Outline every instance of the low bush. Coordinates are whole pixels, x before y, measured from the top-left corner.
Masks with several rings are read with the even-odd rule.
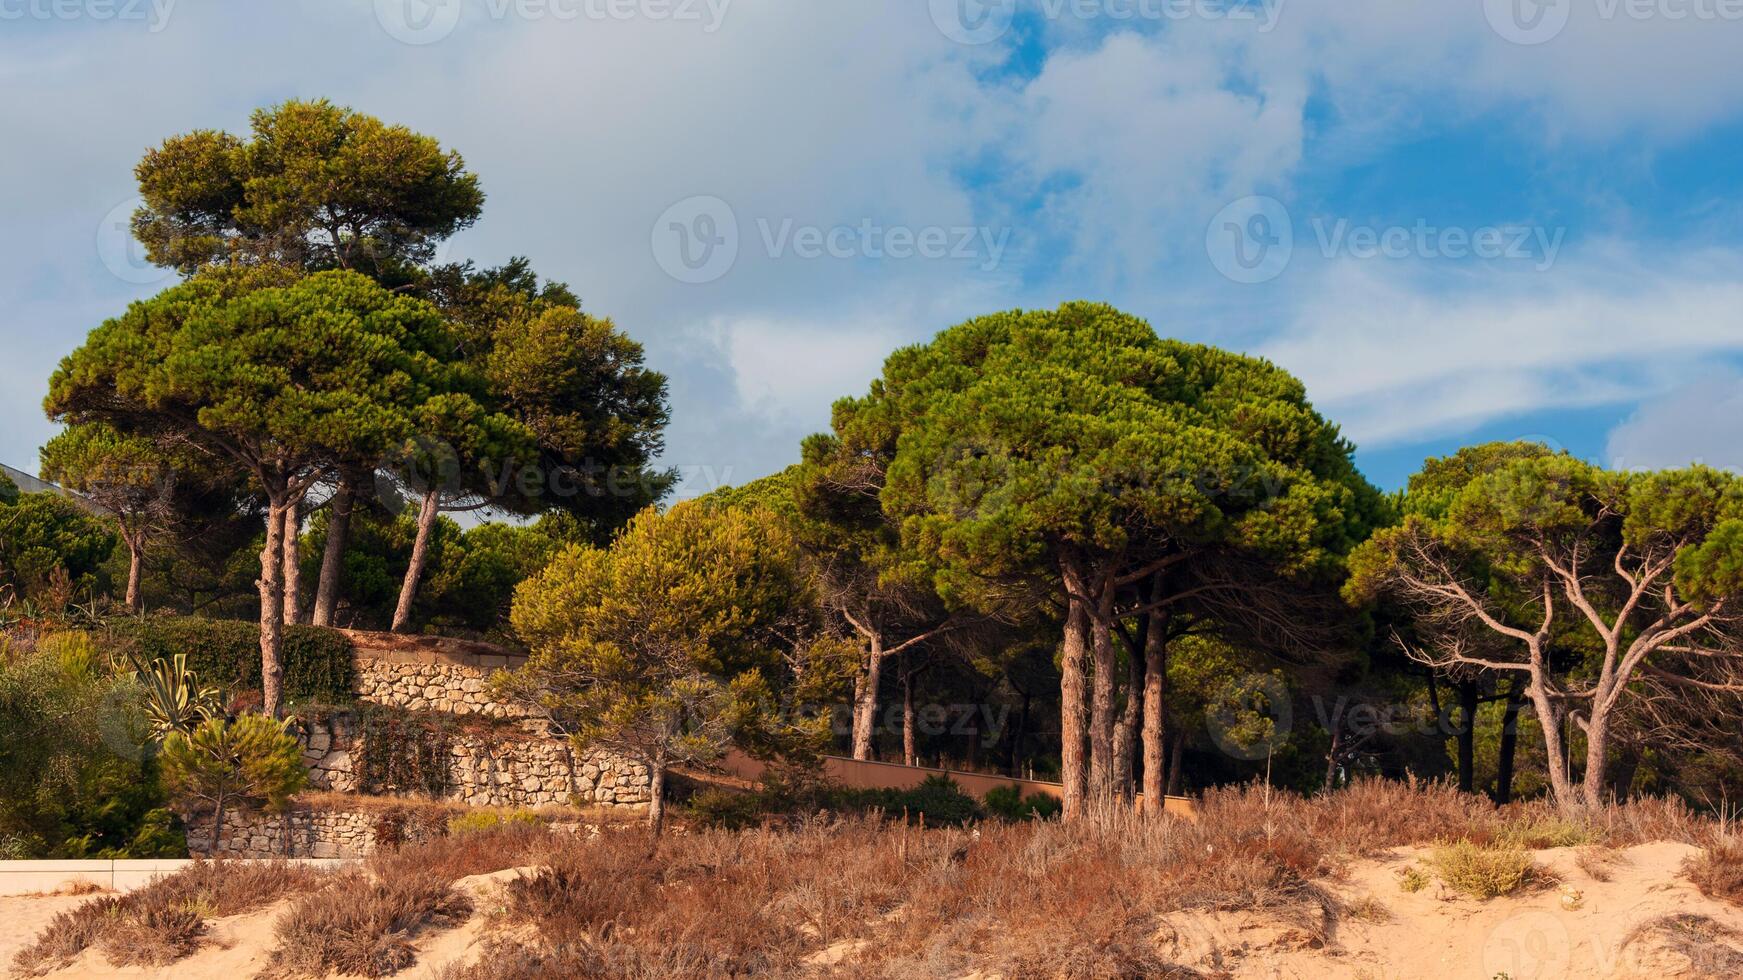
[[[275,926],[276,940],[264,977],[322,977],[335,973],[373,977],[387,976],[410,965],[416,959],[412,941],[424,929],[453,927],[470,914],[471,902],[439,874],[425,872],[369,878],[357,870],[341,872],[329,887],[299,899]]]
[[[447,830],[450,835],[458,835],[496,830],[505,826],[524,825],[539,826],[541,822],[538,816],[530,811],[524,810],[501,811],[480,809],[454,816],[447,822]]]
[[[203,682],[237,690],[258,690],[262,682],[258,624],[251,621],[209,619],[190,616],[165,616],[144,618],[130,617],[112,619],[105,625],[113,635],[131,642],[142,663],[161,657],[170,662],[176,653],[187,653],[187,664]],[[291,625],[284,628],[282,659],[285,673],[284,690],[288,698],[351,701],[355,669],[351,640],[336,630],[304,625]]]
[[[1034,819],[1048,819],[1058,814],[1062,808],[1060,801],[1046,794],[1036,793],[1024,796],[1017,784],[989,789],[983,800],[984,809],[990,814],[1012,822]]]
[[[1557,816],[1530,814],[1508,823],[1500,833],[1500,842],[1523,849],[1538,849],[1581,846],[1597,843],[1603,839],[1603,832],[1590,824]]]
[[[1743,906],[1743,842],[1735,838],[1723,838],[1710,843],[1701,853],[1687,862],[1683,872],[1707,896]]]
[[[1513,893],[1525,885],[1533,876],[1535,867],[1529,853],[1516,846],[1486,846],[1464,840],[1436,847],[1427,861],[1441,880],[1453,889],[1483,900]]]
[[[112,965],[166,965],[192,952],[199,944],[208,918],[238,915],[261,908],[289,895],[311,891],[329,878],[329,873],[301,865],[282,862],[197,861],[177,873],[157,878],[145,886],[121,896],[102,896],[57,916],[36,940],[17,954],[13,965],[21,974],[40,975],[64,967],[89,947],[99,947]]]
[[[912,789],[851,789],[815,781],[794,781],[774,777],[756,792],[740,793],[717,789],[700,789],[688,802],[688,814],[704,826],[726,829],[742,829],[766,823],[772,818],[797,818],[823,812],[854,814],[880,812],[886,816],[929,826],[951,825],[960,826],[985,816],[980,803],[945,775],[932,775]]]

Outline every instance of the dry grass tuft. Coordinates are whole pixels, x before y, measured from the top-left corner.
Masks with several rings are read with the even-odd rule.
[[[104,896],[57,916],[35,941],[16,955],[13,966],[22,974],[40,975],[68,965],[89,947],[98,946],[112,965],[167,965],[195,950],[205,933],[205,919],[242,914],[262,908],[284,897],[318,888],[329,873],[301,865],[279,862],[198,861],[179,872],[155,880],[141,888],[121,896]]]
[[[1503,845],[1483,846],[1466,840],[1435,847],[1427,862],[1441,880],[1450,888],[1482,900],[1512,894],[1541,874],[1528,853],[1520,847]]]
[[[1614,869],[1629,863],[1626,855],[1615,849],[1599,845],[1587,845],[1576,850],[1575,863],[1592,880],[1600,882],[1612,881]]]
[[[1706,916],[1685,913],[1665,916],[1640,924],[1624,939],[1622,947],[1642,962],[1634,964],[1659,975],[1725,978],[1743,976],[1743,948],[1738,947],[1743,938],[1737,931]],[[1672,962],[1664,962],[1667,953]]]
[[[450,881],[430,872],[371,880],[358,870],[344,871],[325,889],[300,898],[276,925],[277,943],[263,977],[323,977],[333,973],[374,977],[386,976],[410,965],[416,959],[411,941],[424,929],[454,927],[471,913],[470,900],[454,890]]]
[[[1699,856],[1692,858],[1685,864],[1684,873],[1706,896],[1743,906],[1743,840],[1733,837],[1713,840]]]

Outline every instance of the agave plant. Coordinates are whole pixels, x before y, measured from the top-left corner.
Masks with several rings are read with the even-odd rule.
[[[186,666],[186,654],[178,653],[173,656],[173,663],[157,657],[147,668],[135,661],[134,677],[144,690],[144,705],[152,741],[160,742],[173,733],[188,733],[212,718],[224,716],[221,694],[216,688],[200,687],[193,671]]]

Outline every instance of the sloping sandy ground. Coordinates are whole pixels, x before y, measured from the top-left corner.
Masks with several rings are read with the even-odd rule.
[[[1743,976],[1743,909],[1705,898],[1681,874],[1682,862],[1697,850],[1682,844],[1656,843],[1610,853],[1599,881],[1579,866],[1575,849],[1539,850],[1536,858],[1559,882],[1542,884],[1519,895],[1482,902],[1452,893],[1437,883],[1410,894],[1400,888],[1399,872],[1421,859],[1421,852],[1404,848],[1384,860],[1362,862],[1329,888],[1349,909],[1329,935],[1277,916],[1235,913],[1172,916],[1153,938],[1173,961],[1211,976],[1246,978],[1348,978],[1352,980],[1632,978]],[[264,966],[281,906],[212,923],[209,944],[192,956],[164,969],[115,969],[93,950],[54,978],[172,977],[190,980],[247,980]],[[448,965],[474,961],[501,905],[500,883],[518,873],[511,870],[460,881],[475,903],[473,918],[455,929],[420,937],[418,963],[399,976],[434,978]],[[86,899],[55,896],[0,899],[0,963],[10,963],[11,956],[57,913]],[[825,951],[811,960],[819,975],[854,975],[851,949]],[[1669,917],[1682,917],[1680,925],[1663,926]]]

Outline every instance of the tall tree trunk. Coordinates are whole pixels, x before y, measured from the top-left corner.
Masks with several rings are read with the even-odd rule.
[[[294,503],[286,508],[284,516],[283,541],[284,621],[287,625],[299,622],[300,608],[300,557],[301,509],[300,504]]]
[[[1176,731],[1172,738],[1172,748],[1168,776],[1167,795],[1174,796],[1180,795],[1183,785],[1183,755],[1186,736],[1185,731]]]
[[[1497,804],[1506,804],[1512,801],[1515,764],[1518,741],[1518,720],[1524,701],[1525,684],[1516,678],[1510,686],[1503,714],[1498,755],[1496,789],[1494,799]]]
[[[1085,697],[1084,670],[1087,653],[1086,649],[1087,615],[1080,598],[1068,598],[1068,611],[1063,630],[1060,685],[1061,699],[1061,772],[1064,819],[1074,819],[1083,815],[1085,808],[1086,778],[1085,763]]]
[[[1114,750],[1115,783],[1117,791],[1124,800],[1131,800],[1134,788],[1134,768],[1137,752],[1138,732],[1143,705],[1144,675],[1145,659],[1141,649],[1128,650],[1128,673],[1126,687],[1126,701],[1116,728],[1116,740]],[[1147,622],[1144,631],[1148,631]]]
[[[263,712],[274,719],[279,718],[282,705],[283,670],[281,658],[284,614],[283,563],[283,531],[287,501],[281,500],[270,503],[266,520],[266,541],[260,556],[260,576],[258,584],[260,599],[260,646],[262,661]]]
[[[915,710],[913,694],[913,672],[906,668],[906,652],[903,656],[902,685],[902,733],[904,766],[918,766],[916,739]]]
[[[1021,761],[1023,757],[1023,744],[1028,728],[1031,694],[1022,691],[1020,708],[1017,723],[1013,731],[1009,752],[1009,768],[1014,775],[1022,776]]]
[[[313,624],[319,626],[332,626],[340,591],[340,579],[343,573],[343,558],[348,542],[352,518],[356,500],[356,491],[352,477],[341,474],[332,502],[312,617]]]
[[[1092,799],[1110,800],[1114,793],[1115,775],[1113,754],[1114,746],[1114,704],[1116,655],[1113,644],[1112,627],[1115,588],[1110,576],[1096,583],[1099,589],[1096,608],[1090,623],[1094,672],[1092,679],[1090,738],[1089,794]]]
[[[129,554],[129,567],[127,581],[125,602],[130,613],[138,616],[144,612],[142,589],[142,574],[144,542],[142,533],[124,535]]]
[[[1456,688],[1459,698],[1460,728],[1456,730],[1457,746],[1458,785],[1461,792],[1473,793],[1475,784],[1475,740],[1477,717],[1480,701],[1480,690],[1474,681],[1459,682]]]
[[[664,806],[663,796],[665,783],[666,767],[663,760],[649,763],[650,788],[650,795],[647,825],[653,835],[658,836],[663,832]]]
[[[1562,717],[1541,679],[1534,678],[1527,693],[1532,702],[1545,740],[1547,767],[1553,802],[1566,813],[1580,809],[1581,799],[1573,786],[1568,769],[1568,754],[1562,731]]]
[[[1605,805],[1605,792],[1607,787],[1609,740],[1609,711],[1605,710],[1593,714],[1584,727],[1587,740],[1586,762],[1581,785],[1581,798],[1586,806],[1595,810]]]
[[[402,585],[391,628],[392,632],[403,632],[409,627],[413,605],[428,556],[428,543],[439,513],[439,489],[432,488],[424,495],[417,521],[417,531],[409,564]]]
[[[1149,616],[1145,635],[1143,656],[1145,661],[1142,737],[1143,773],[1142,786],[1144,811],[1152,816],[1163,813],[1167,791],[1164,779],[1165,775],[1166,675],[1166,615],[1160,611]]]
[[[852,757],[857,760],[869,760],[871,756],[884,654],[881,637],[875,635],[868,638],[870,652],[865,671],[856,680],[852,735]]]

